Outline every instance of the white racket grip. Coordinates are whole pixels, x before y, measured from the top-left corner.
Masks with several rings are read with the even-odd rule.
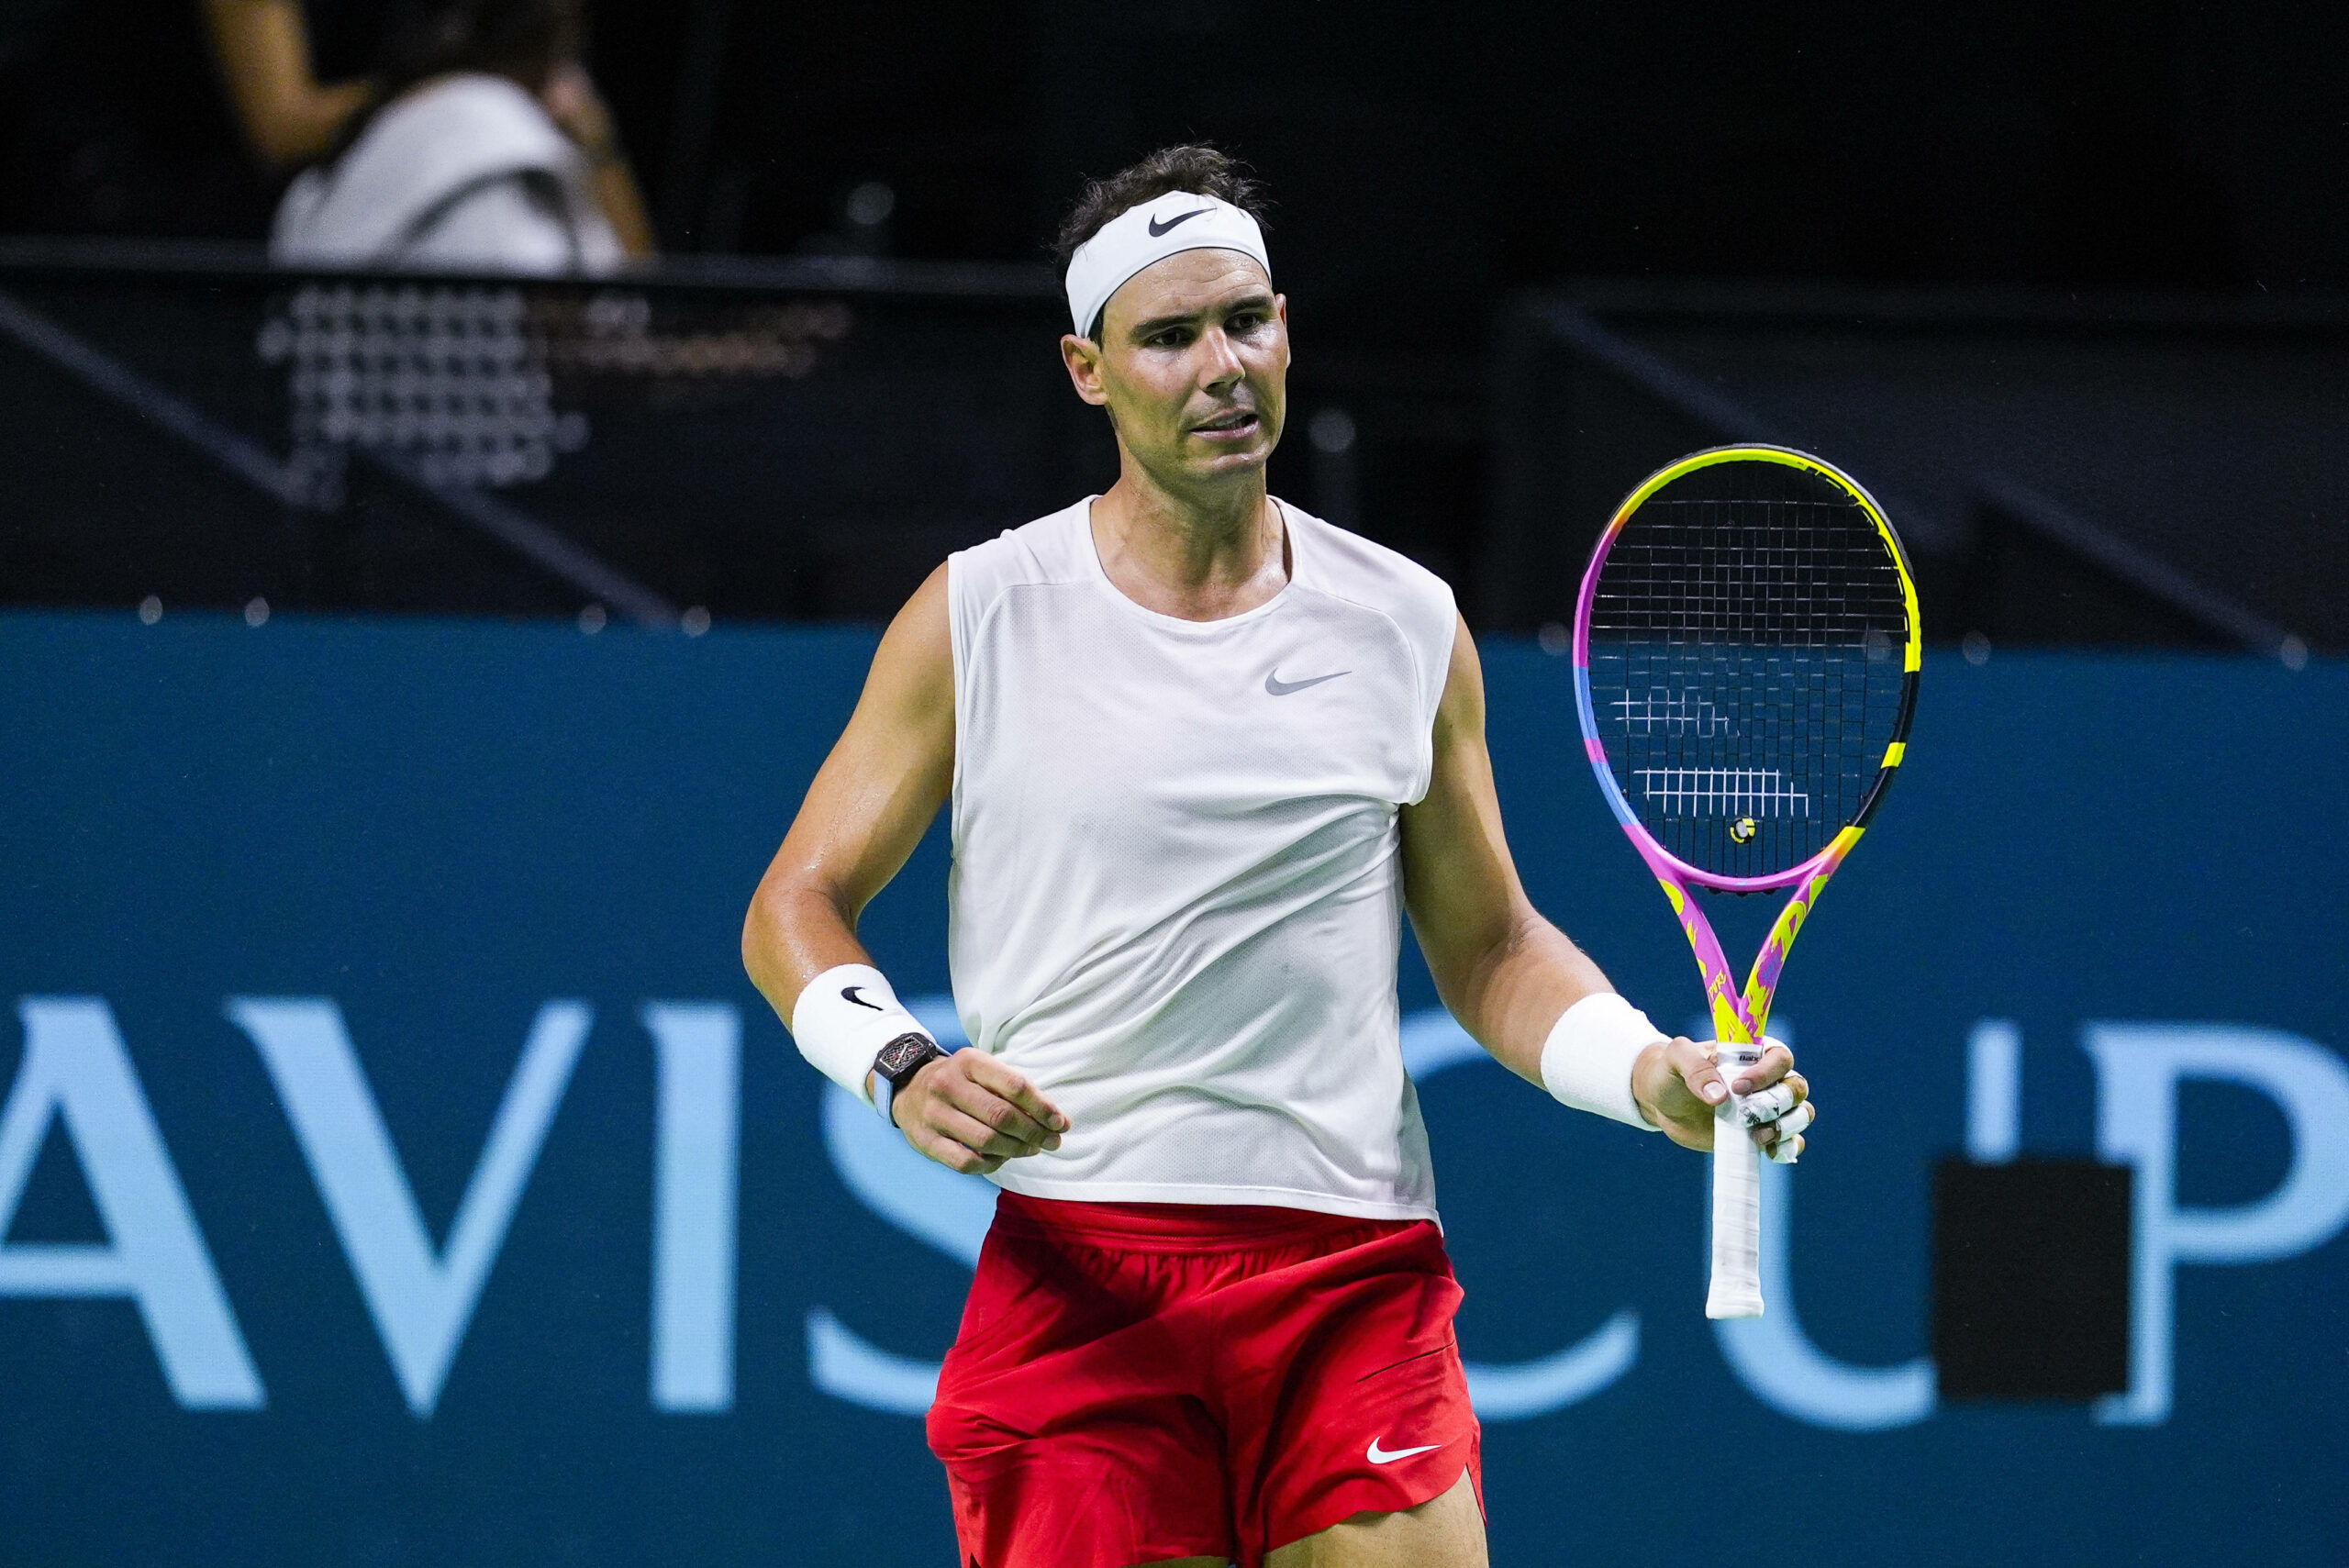
[[[1738,1112],[1739,1096],[1732,1094],[1718,1108],[1713,1154],[1710,1283],[1705,1314],[1709,1318],[1754,1318],[1765,1314],[1759,1278],[1760,1218],[1760,1154]],[[1760,1049],[1722,1046],[1718,1065],[1725,1082],[1734,1077],[1738,1068],[1759,1059]]]

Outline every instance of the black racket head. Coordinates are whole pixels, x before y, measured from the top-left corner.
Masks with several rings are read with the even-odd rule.
[[[1583,584],[1575,637],[1578,708],[1598,773],[1620,818],[1704,885],[1739,890],[1781,885],[1857,838],[1904,755],[1920,662],[1921,639],[1913,579],[1892,524],[1858,482],[1820,459],[1787,449],[1743,445],[1693,454],[1653,474],[1627,498],[1598,544]]]

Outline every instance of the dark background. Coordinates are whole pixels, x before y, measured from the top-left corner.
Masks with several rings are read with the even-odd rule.
[[[2267,1],[1986,0],[1926,7],[1857,4],[1240,4],[1057,0],[985,6],[897,0],[826,6],[702,0],[661,6],[607,2],[595,9],[590,62],[615,110],[669,250],[780,254],[820,245],[852,186],[879,179],[898,195],[888,240],[906,257],[1033,260],[1083,175],[1105,173],[1161,143],[1205,136],[1249,157],[1272,184],[1280,259],[1314,276],[1316,325],[1334,339],[1471,348],[1498,291],[1581,275],[2288,290],[2349,282],[2349,25],[2336,8]],[[0,226],[19,232],[260,238],[273,193],[243,158],[219,99],[193,0],[9,0],[0,7],[0,110],[10,146]],[[354,69],[364,47],[325,5],[313,29],[322,72]]]
[[[1053,380],[1054,288],[1042,245],[1080,183],[1172,140],[1207,137],[1249,159],[1271,190],[1272,248],[1297,340],[1291,428],[1272,469],[1276,491],[1442,572],[1478,628],[1533,631],[1564,618],[1565,585],[1612,503],[1645,472],[1693,447],[1761,438],[1842,462],[1886,500],[1918,561],[1930,639],[2027,645],[2235,646],[2291,661],[2349,647],[2349,19],[2335,7],[2067,0],[1954,4],[1283,5],[1065,0],[982,6],[883,0],[850,6],[608,3],[594,7],[590,54],[660,228],[664,263],[634,282],[747,312],[777,299],[856,301],[874,319],[941,293],[972,304],[915,331],[852,337],[844,373],[881,386],[898,435],[975,447],[974,407],[1029,433],[905,496],[840,506],[871,478],[912,479],[896,446],[857,430],[837,387],[811,381],[797,413],[744,413],[811,483],[780,499],[740,461],[681,471],[639,461],[625,519],[568,497],[563,477],[499,493],[668,601],[729,619],[881,617],[946,553],[1108,483],[1114,455]],[[101,417],[0,344],[0,397],[17,433],[0,523],[0,600],[46,605],[139,603],[572,615],[598,595],[485,545],[473,525],[361,484],[328,520],[241,499],[191,502],[186,528],[219,550],[154,544],[180,517],[153,496],[209,490],[128,432],[76,436]],[[230,256],[263,288],[256,247],[277,196],[234,134],[193,0],[0,0],[0,290],[137,275],[197,315]],[[218,413],[266,400],[247,387],[222,400],[136,353],[171,331],[135,300],[27,295],[128,328],[131,367]],[[595,462],[667,447],[670,429],[607,406],[689,417],[667,384],[616,400],[605,384]],[[317,0],[313,33],[323,74],[359,69],[371,7]],[[221,303],[207,374],[251,373],[250,295]],[[848,194],[876,182],[895,196],[885,221],[851,222]],[[1349,444],[1318,454],[1305,426],[1334,411]],[[120,479],[50,484],[51,469]]]

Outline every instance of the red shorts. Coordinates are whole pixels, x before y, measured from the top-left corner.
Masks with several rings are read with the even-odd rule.
[[[1462,1295],[1433,1223],[1357,1219],[1275,1207],[1061,1203],[1003,1193],[927,1424],[930,1443],[947,1469],[964,1568],[1111,1568],[1185,1556],[1222,1556],[1251,1568],[1269,1551],[1362,1513],[1407,1509],[1446,1493],[1466,1472],[1480,1488],[1479,1438],[1452,1327]]]

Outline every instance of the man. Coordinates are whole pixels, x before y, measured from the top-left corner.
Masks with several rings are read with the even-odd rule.
[[[1004,1189],[928,1429],[947,1469],[965,1568],[1118,1568],[1152,1562],[1468,1568],[1485,1562],[1476,1429],[1451,1325],[1460,1296],[1437,1230],[1426,1138],[1397,1044],[1395,973],[1405,907],[1446,1006],[1501,1062],[1564,1101],[1708,1149],[1725,1087],[1711,1046],[1662,1037],[1526,899],[1508,856],[1486,750],[1478,658],[1444,584],[1409,562],[1268,497],[1264,469],[1283,428],[1289,339],[1246,181],[1212,149],[1173,148],[1089,188],[1062,233],[1073,329],[1060,346],[1077,395],[1108,412],[1122,469],[1109,492],[955,555],[887,629],[862,698],[751,904],[744,960],[810,1060],[893,1120],[920,1152]],[[952,799],[950,961],[971,1048],[943,1056],[896,1001],[855,937],[855,918]],[[1756,1142],[1789,1160],[1812,1113],[1786,1049],[1776,1044],[1734,1088],[1755,1093]]]

